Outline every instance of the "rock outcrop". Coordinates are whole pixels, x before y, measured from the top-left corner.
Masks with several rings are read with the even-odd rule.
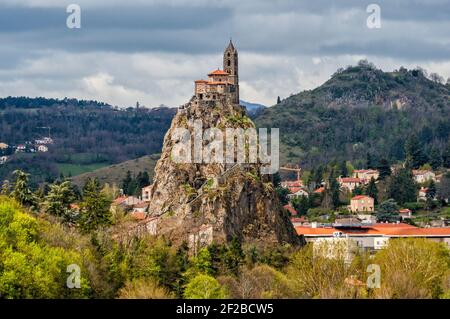
[[[180,163],[173,160],[173,149],[178,140],[173,138],[177,128],[184,128],[194,134],[194,124],[201,122],[203,129],[218,128],[225,133],[225,128],[253,128],[254,124],[247,116],[243,107],[225,99],[213,101],[199,101],[194,97],[190,102],[181,107],[173,120],[170,128],[165,137],[161,157],[156,166],[154,182],[151,188],[148,214],[152,222],[151,230],[158,235],[163,235],[178,243],[186,240],[193,248],[213,242],[223,243],[236,237],[245,242],[269,244],[281,243],[302,244],[301,240],[296,234],[287,214],[278,201],[270,175],[261,175],[259,164],[189,163]],[[208,145],[203,141],[203,146]]]

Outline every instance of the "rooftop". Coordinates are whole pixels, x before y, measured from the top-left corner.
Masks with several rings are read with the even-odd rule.
[[[215,70],[209,73],[208,75],[211,76],[225,76],[229,75],[228,73],[222,70],[218,69],[216,70]]]
[[[317,227],[317,228],[302,226],[294,227],[299,235],[312,236],[333,236],[334,232],[338,231],[351,236],[371,235],[401,237],[430,237],[439,236],[450,237],[450,227],[428,228],[421,228],[403,223],[394,224],[378,223],[371,226],[341,228],[329,227]]]

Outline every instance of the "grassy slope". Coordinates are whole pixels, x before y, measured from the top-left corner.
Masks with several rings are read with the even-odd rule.
[[[101,183],[107,183],[120,185],[123,179],[125,178],[127,171],[131,171],[135,175],[141,171],[147,171],[152,179],[154,174],[154,168],[158,159],[160,155],[158,154],[153,154],[136,159],[113,165],[104,167],[93,171],[76,176],[72,177],[72,182],[79,186],[83,186],[85,182],[88,178],[98,178]]]

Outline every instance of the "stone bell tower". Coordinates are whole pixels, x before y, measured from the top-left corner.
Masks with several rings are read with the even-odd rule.
[[[230,93],[232,93],[233,101],[234,103],[239,104],[239,89],[238,66],[238,53],[231,40],[230,40],[229,44],[224,52],[223,61],[223,70],[229,74],[229,83],[233,85],[230,86]]]

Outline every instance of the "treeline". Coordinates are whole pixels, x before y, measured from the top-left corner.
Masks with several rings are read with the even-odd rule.
[[[0,298],[367,298],[446,298],[450,296],[449,276],[450,255],[446,245],[423,239],[393,239],[388,246],[371,257],[362,251],[351,251],[351,260],[345,249],[322,246],[293,247],[288,245],[243,244],[235,238],[226,244],[212,244],[193,254],[186,242],[179,246],[174,246],[162,237],[147,236],[121,241],[118,231],[125,230],[130,221],[120,210],[114,212],[108,208],[119,190],[109,186],[101,188],[96,180],[89,180],[80,192],[67,181],[60,181],[35,192],[31,190],[27,173],[16,171],[14,184],[3,184],[0,199]],[[373,265],[379,266],[382,276],[378,282],[371,279]],[[80,277],[70,277],[70,269],[78,269]],[[329,252],[334,252],[330,259]]]
[[[448,203],[450,196],[450,174],[447,170],[450,166],[450,146],[442,155],[438,152],[426,153],[423,145],[414,133],[406,140],[404,153],[406,158],[404,162],[392,163],[385,158],[375,159],[369,152],[362,167],[368,169],[375,169],[379,171],[379,176],[377,180],[372,178],[367,185],[356,186],[352,192],[341,188],[337,180],[340,177],[347,177],[351,176],[355,168],[350,161],[333,161],[325,165],[319,165],[309,170],[303,171],[303,182],[309,192],[309,196],[300,196],[291,200],[291,204],[300,216],[306,215],[312,221],[333,222],[337,214],[344,215],[349,215],[348,207],[351,197],[358,195],[366,195],[374,198],[378,222],[394,222],[400,220],[399,208],[408,208],[414,211],[422,209],[440,211],[447,211]],[[421,184],[416,183],[411,172],[415,169],[433,170],[440,170],[443,176],[438,184],[431,180]],[[276,174],[275,182],[278,195],[283,205],[288,203],[288,189],[280,187],[281,178]],[[424,203],[417,203],[418,194],[421,187],[427,187],[426,197]],[[313,192],[322,186],[324,190],[320,193]],[[395,167],[395,171],[392,171],[391,166]],[[325,220],[322,216],[328,216]]]
[[[425,154],[437,153],[441,155],[448,154],[450,135],[450,85],[445,85],[428,79],[421,70],[407,70],[403,68],[390,73],[384,72],[366,63],[362,63],[336,73],[332,78],[321,86],[311,91],[305,91],[282,100],[279,104],[265,110],[255,121],[258,127],[279,127],[284,161],[310,168],[336,160],[340,161],[345,160],[351,161],[356,167],[361,167],[369,153],[375,161],[385,157],[390,163],[405,159],[405,144],[409,136],[414,134],[423,145]]]
[[[0,104],[3,108],[0,114],[0,142],[15,145],[46,136],[50,133],[55,143],[49,146],[49,153],[21,154],[13,155],[5,165],[0,166],[0,181],[11,177],[10,173],[16,169],[33,169],[33,182],[40,182],[57,178],[63,171],[59,164],[89,165],[101,163],[105,165],[117,163],[147,155],[158,153],[161,148],[164,135],[169,127],[176,110],[168,108],[146,109],[133,109],[119,110],[97,102],[64,100],[17,98],[5,98]]]

